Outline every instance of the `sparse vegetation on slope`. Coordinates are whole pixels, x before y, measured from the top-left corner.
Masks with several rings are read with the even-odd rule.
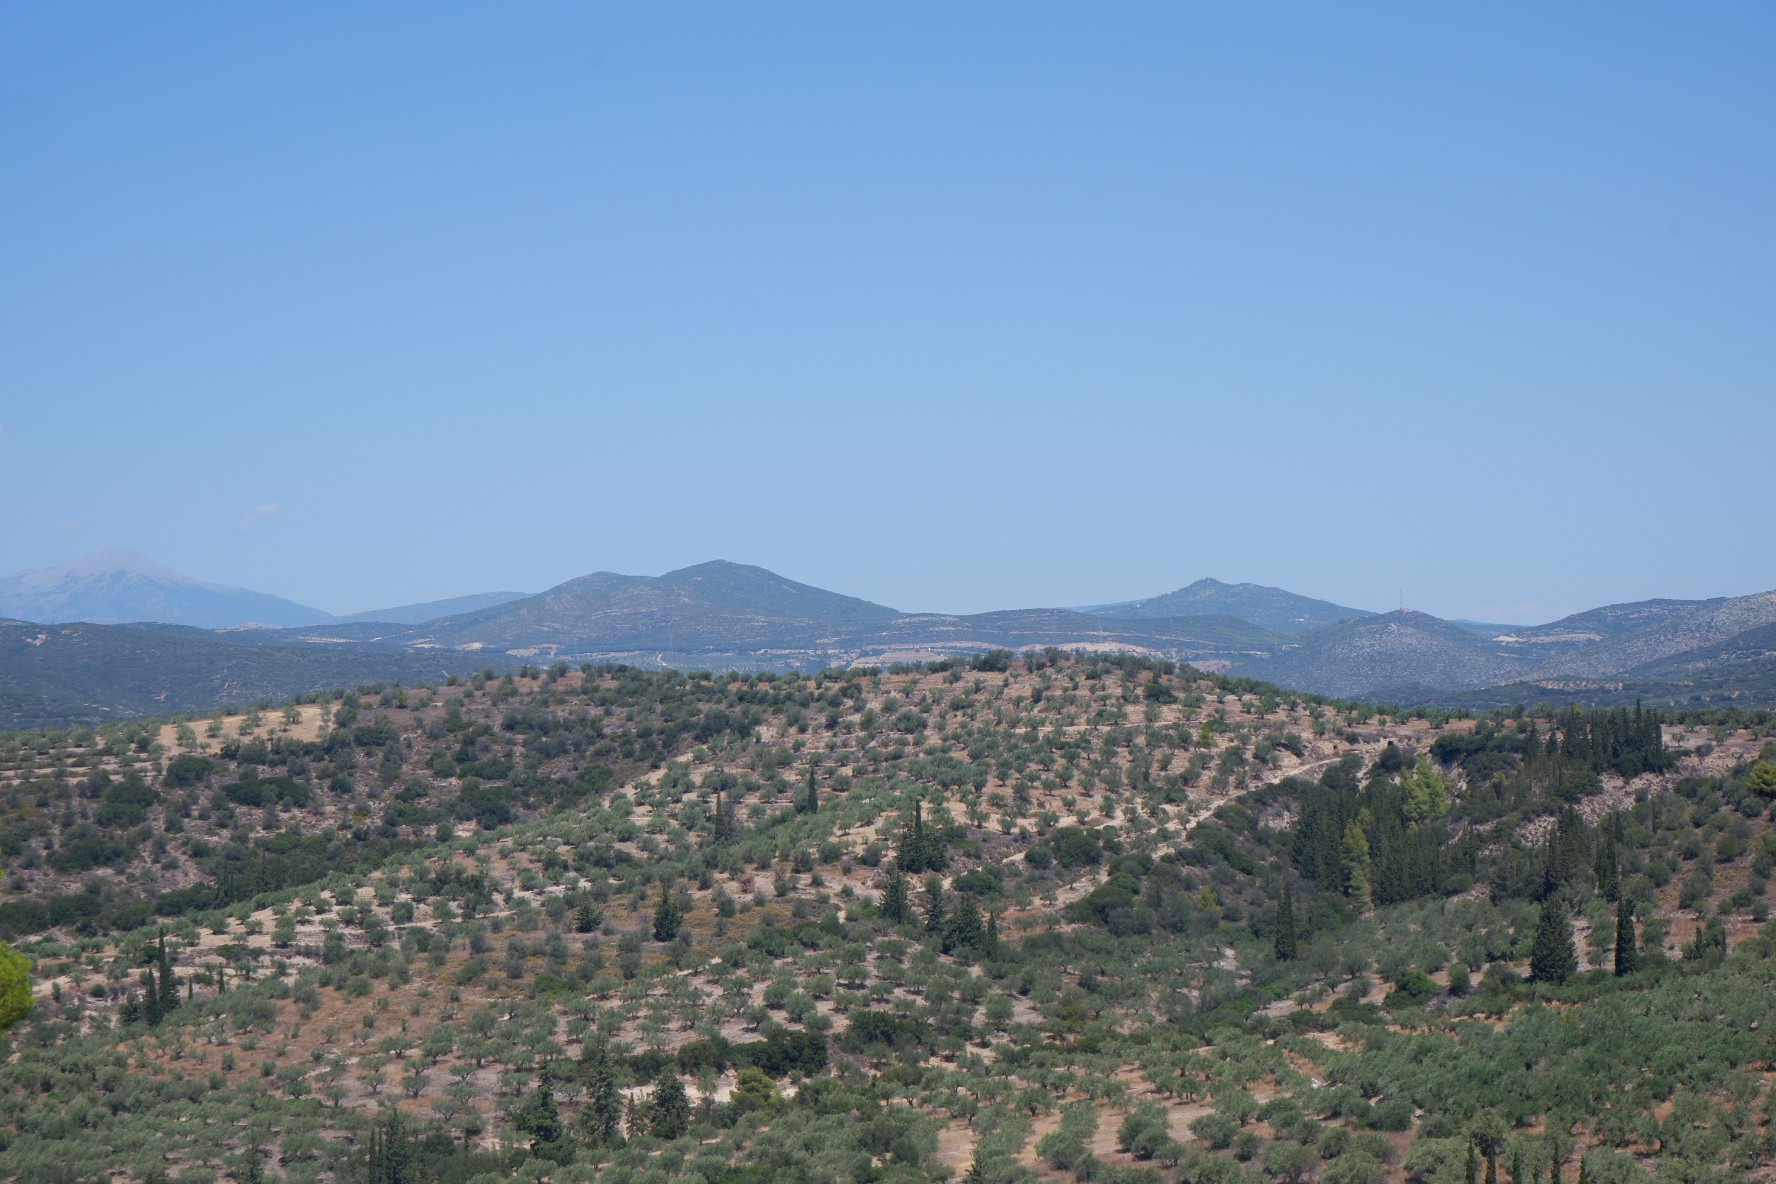
[[[0,1172],[16,1179],[885,1180],[1463,1180],[1469,1161],[1527,1177],[1741,1179],[1772,1158],[1771,1035],[1759,1029],[1776,969],[1768,917],[1776,759],[1769,716],[1665,721],[1644,712],[1474,719],[1383,713],[1140,660],[994,653],[932,667],[739,677],[559,666],[417,690],[383,686],[207,721],[6,736],[0,745],[7,915],[34,969],[38,1005],[0,1063]],[[24,911],[85,894],[94,907],[37,932]],[[1614,966],[1624,913],[1637,966]]]

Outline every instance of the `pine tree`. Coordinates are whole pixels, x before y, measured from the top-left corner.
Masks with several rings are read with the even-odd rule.
[[[588,900],[580,903],[575,912],[575,930],[579,933],[590,933],[597,929],[601,921],[600,911],[592,901]]]
[[[659,901],[654,915],[652,932],[654,940],[660,942],[671,942],[677,935],[683,923],[684,913],[668,882],[662,881],[660,887]]]
[[[963,1179],[963,1184],[986,1184],[986,1175],[983,1162],[977,1153],[972,1159],[968,1170]]]
[[[132,995],[124,1001],[120,1008],[119,1017],[119,1022],[126,1026],[141,1022],[143,1018],[143,1006],[138,997]]]
[[[891,871],[887,884],[883,890],[879,907],[883,917],[893,924],[905,924],[911,919],[912,911],[905,876],[896,868]]]
[[[1631,974],[1638,968],[1639,956],[1633,914],[1633,904],[1624,896],[1619,899],[1617,907],[1614,958],[1614,974],[1619,977]]]
[[[1291,887],[1285,882],[1278,915],[1278,925],[1275,941],[1275,954],[1278,959],[1285,961],[1294,959],[1297,955],[1297,939]]]
[[[1577,972],[1577,959],[1570,920],[1565,909],[1558,898],[1552,897],[1543,902],[1530,959],[1531,981],[1560,984]]]
[[[676,1139],[685,1133],[689,1126],[690,1106],[683,1085],[675,1070],[668,1068],[662,1071],[655,1088],[650,1108],[650,1134],[654,1137],[666,1140]]]

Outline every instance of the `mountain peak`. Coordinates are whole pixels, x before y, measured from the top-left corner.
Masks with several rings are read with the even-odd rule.
[[[143,553],[131,549],[106,546],[58,565],[19,572],[6,579],[26,581],[27,586],[48,587],[67,579],[82,579],[114,575],[135,576],[172,584],[181,584],[213,588],[218,587],[191,578],[166,567]]]
[[[1230,584],[1207,576],[1177,590],[1149,599],[1088,607],[1084,611],[1101,616],[1137,620],[1210,616],[1224,616],[1244,620],[1276,632],[1296,634],[1350,619],[1369,615],[1366,611],[1300,595],[1287,590],[1250,583]]]
[[[215,628],[252,623],[280,626],[305,625],[324,620],[328,614],[275,596],[200,581],[173,570],[134,550],[105,547],[60,565],[24,571],[0,579],[0,616],[42,623],[84,622],[111,624],[147,621]]]

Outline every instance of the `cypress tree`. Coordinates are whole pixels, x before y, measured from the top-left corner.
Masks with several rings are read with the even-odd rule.
[[[581,1117],[581,1128],[586,1141],[595,1146],[614,1146],[622,1141],[623,1102],[608,1049],[600,1045],[593,1059],[587,1101]]]
[[[812,764],[808,767],[804,795],[797,812],[812,814],[818,811],[818,792],[815,769]]]
[[[683,923],[684,915],[669,883],[662,881],[659,898],[653,921],[653,939],[660,942],[668,942],[674,939]]]
[[[669,1140],[682,1136],[689,1127],[690,1107],[683,1085],[675,1070],[667,1068],[662,1070],[656,1085],[650,1109],[650,1134],[657,1138]]]
[[[1342,863],[1345,893],[1360,910],[1366,911],[1372,904],[1369,874],[1370,847],[1363,827],[1353,818],[1345,826],[1342,849]]]
[[[1467,1145],[1464,1169],[1464,1184],[1479,1184],[1479,1158],[1474,1142],[1470,1139]]]
[[[894,924],[905,924],[911,918],[911,907],[905,877],[898,868],[892,870],[881,897],[880,910],[885,919]]]
[[[719,844],[731,840],[737,832],[737,827],[732,803],[726,799],[719,787],[716,792],[713,817],[713,833],[715,842]]]
[[[1522,1150],[1519,1146],[1513,1148],[1510,1172],[1511,1184],[1529,1184],[1525,1179],[1522,1154]]]
[[[1614,974],[1619,977],[1631,974],[1638,968],[1638,953],[1633,915],[1633,905],[1624,895],[1619,899],[1617,907],[1614,958]]]
[[[927,879],[925,886],[925,928],[929,933],[943,933],[948,912],[941,883],[937,877],[933,876]]]
[[[546,1077],[526,1100],[515,1119],[516,1128],[530,1137],[532,1153],[560,1144],[563,1133],[562,1124]]]
[[[963,893],[956,907],[943,922],[943,948],[946,953],[956,949],[975,949],[980,945],[985,931],[980,911],[972,897]]]
[[[913,816],[908,826],[903,830],[897,855],[897,864],[902,871],[916,873],[923,871],[939,871],[947,866],[948,859],[942,840],[927,829],[923,816],[922,800],[915,799]]]
[[[1599,846],[1596,871],[1599,891],[1604,898],[1612,902],[1619,900],[1620,883],[1619,862],[1615,842],[1606,838]]]
[[[1285,882],[1279,910],[1277,931],[1275,939],[1275,955],[1280,960],[1293,960],[1297,955],[1297,937],[1290,886]]]
[[[162,1020],[164,1013],[154,971],[146,968],[140,975],[140,982],[143,989],[141,1008],[141,1019],[151,1027],[157,1026]]]
[[[159,1010],[163,1016],[178,1008],[180,1004],[177,979],[174,975],[166,945],[166,935],[164,929],[159,932],[157,962],[159,974]]]
[[[1577,971],[1577,960],[1570,920],[1564,908],[1557,898],[1551,897],[1543,902],[1530,959],[1531,981],[1562,984]]]
[[[1485,1160],[1485,1184],[1499,1184],[1496,1155],[1489,1154]]]

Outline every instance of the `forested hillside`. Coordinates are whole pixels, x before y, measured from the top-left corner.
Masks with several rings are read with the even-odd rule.
[[[34,1008],[0,1048],[0,1178],[21,1180],[646,1181],[1370,1181],[1762,1179],[1776,1155],[1769,876],[1776,870],[1776,719],[1765,712],[1667,716],[1633,708],[1482,717],[1382,712],[1140,659],[999,651],[929,666],[744,676],[559,665],[417,687],[373,685],[215,716],[0,735],[0,932],[33,961]]]

